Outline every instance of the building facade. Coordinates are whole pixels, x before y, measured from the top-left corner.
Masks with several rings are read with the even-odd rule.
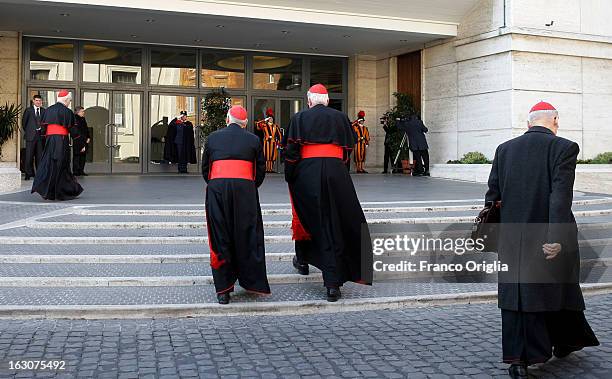
[[[225,87],[234,102],[247,106],[251,120],[259,120],[267,107],[273,108],[282,127],[286,127],[290,115],[306,106],[304,94],[309,85],[321,81],[331,89],[332,105],[354,118],[357,112],[364,109],[372,140],[368,152],[367,168],[382,167],[385,137],[378,118],[393,105],[393,93],[398,91],[410,93],[428,128],[432,163],[444,163],[471,151],[481,151],[491,158],[497,144],[524,132],[529,105],[542,99],[554,103],[560,111],[561,135],[580,143],[582,159],[612,150],[612,25],[607,21],[612,15],[612,1],[600,0],[419,0],[381,2],[312,0],[297,7],[289,0],[264,0],[224,2],[200,0],[134,1],[0,1],[0,24],[5,31],[0,32],[0,101],[26,105],[35,92],[51,103],[54,89],[67,88],[74,92],[74,105],[83,105],[94,130],[94,147],[88,158],[92,171],[106,173],[142,173],[170,171],[162,158],[164,126],[181,110],[187,110],[195,125],[201,120],[200,101],[216,87]],[[15,169],[22,145],[19,138],[3,146],[3,171]]]

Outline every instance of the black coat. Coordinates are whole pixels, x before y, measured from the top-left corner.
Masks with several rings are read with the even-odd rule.
[[[576,164],[579,147],[572,141],[556,136],[546,128],[536,126],[531,128],[523,135],[501,144],[496,151],[488,183],[489,189],[486,195],[486,201],[501,201],[499,259],[511,265],[508,273],[500,273],[498,302],[500,308],[515,311],[519,310],[531,312],[584,309],[584,302],[578,282],[580,265],[576,222],[571,211]],[[542,250],[542,243],[562,243],[562,250],[557,257],[546,261]]]
[[[40,117],[41,118],[37,119],[35,114],[34,107],[30,105],[24,112],[22,120],[22,128],[24,132],[26,141],[33,141],[34,139],[42,134],[41,129],[41,122],[45,112],[45,108],[40,107]]]
[[[428,145],[426,139],[425,133],[427,133],[428,129],[419,118],[413,116],[409,119],[400,121],[398,126],[400,129],[405,131],[408,137],[410,150],[414,151],[423,150],[428,150]]]
[[[185,130],[184,130],[182,143],[183,147],[182,151],[184,152],[183,156],[179,156],[179,152],[176,146],[175,140],[177,132],[177,117],[170,122],[165,138],[164,153],[164,159],[173,163],[190,163],[194,164],[197,163],[196,157],[194,135],[194,129],[193,124],[189,121],[185,121],[184,124]]]
[[[247,290],[263,293],[270,293],[266,272],[264,235],[262,218],[258,193],[258,188],[265,178],[265,159],[259,138],[236,124],[231,124],[225,128],[214,132],[208,137],[202,159],[202,173],[206,183],[206,212],[212,273],[217,293],[229,292],[233,290],[236,280]],[[255,181],[236,178],[222,178],[210,179],[209,174],[214,161],[239,160],[252,162],[255,170]]]
[[[89,130],[86,119],[75,114],[75,122],[74,126],[70,130],[70,134],[72,138],[73,151],[73,155],[86,155],[88,145],[87,140],[90,136]],[[86,148],[85,152],[81,152],[82,148]]]

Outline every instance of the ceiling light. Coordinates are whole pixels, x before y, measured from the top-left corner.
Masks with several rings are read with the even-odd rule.
[[[406,39],[402,39],[402,40],[399,41],[405,43],[408,42],[410,42]]]
[[[202,42],[202,39],[194,39],[194,42],[198,43]]]
[[[59,29],[55,29],[56,34],[57,33],[61,33],[63,31]]]
[[[137,35],[131,35],[131,38],[137,38]]]
[[[290,31],[286,30],[282,30],[281,33],[286,34],[284,35],[290,34]]]
[[[225,26],[221,24],[216,25],[217,28],[224,28]]]
[[[60,16],[65,17],[67,17],[71,15],[68,13],[60,13]]]
[[[153,19],[146,19],[145,22],[150,23],[152,23],[156,21]]]
[[[254,46],[257,47],[261,47],[265,44],[261,43],[255,43]]]
[[[310,48],[312,51],[316,51],[320,49],[317,47],[312,47]]]
[[[343,35],[343,38],[351,38],[351,35],[350,35],[346,34],[348,35]]]

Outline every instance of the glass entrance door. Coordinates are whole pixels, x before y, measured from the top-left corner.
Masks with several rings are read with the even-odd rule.
[[[296,113],[302,110],[302,99],[276,98],[253,98],[253,107],[252,118],[253,116],[252,130],[261,138],[263,144],[263,137],[262,132],[257,129],[257,122],[265,120],[267,110],[271,109],[274,115],[274,122],[281,128],[281,138],[288,129],[291,117]],[[281,163],[281,154],[279,153],[273,169],[277,172],[283,172],[283,166]]]
[[[141,94],[109,91],[89,91],[85,90],[82,94],[82,105],[85,109],[85,115],[90,131],[91,141],[87,159],[87,168],[90,173],[142,173],[141,162],[142,149],[141,144],[141,129],[142,125]]]

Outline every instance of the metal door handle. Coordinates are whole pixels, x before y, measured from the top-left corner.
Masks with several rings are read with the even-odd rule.
[[[110,123],[105,125],[105,145],[108,149],[109,148],[113,147],[112,144],[111,136],[112,132],[110,127],[115,125]]]

